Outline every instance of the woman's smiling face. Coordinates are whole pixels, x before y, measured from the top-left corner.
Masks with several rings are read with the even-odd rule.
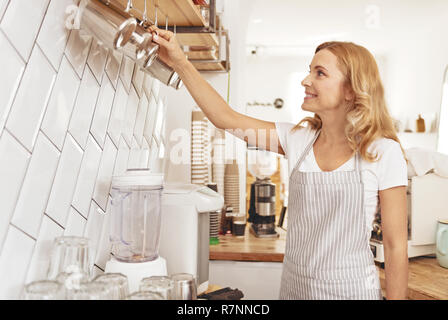
[[[324,49],[317,52],[313,58],[310,67],[310,72],[307,76],[301,83],[305,88],[306,95],[302,106],[302,110],[318,113],[336,109],[341,106],[345,105],[345,100],[351,100],[350,90],[345,87],[345,76],[339,68],[338,65],[337,57],[328,50]]]

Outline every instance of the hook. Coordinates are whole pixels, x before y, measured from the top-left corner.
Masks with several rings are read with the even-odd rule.
[[[144,26],[148,20],[147,15],[147,0],[145,0],[144,3],[144,10],[142,20],[140,23],[141,26]]]
[[[127,11],[127,14],[130,10],[131,8],[132,10],[133,6],[132,0],[128,0],[127,6],[125,10],[126,13]]]

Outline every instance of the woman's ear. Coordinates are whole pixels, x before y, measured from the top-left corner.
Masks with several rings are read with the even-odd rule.
[[[344,84],[344,97],[346,101],[353,101],[355,97],[355,94],[353,90],[350,86],[351,85],[346,84],[345,86]]]

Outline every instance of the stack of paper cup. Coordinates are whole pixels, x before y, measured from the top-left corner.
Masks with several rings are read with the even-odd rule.
[[[205,128],[204,137],[204,160],[207,167],[207,179],[206,183],[212,182],[213,181],[212,168],[212,146],[211,139],[213,134],[212,125],[210,121],[205,119],[204,124],[204,130]]]
[[[196,184],[202,184],[202,185],[206,182],[207,168],[204,159],[204,145],[203,141],[204,137],[203,123],[206,116],[200,111],[193,111],[192,114],[191,146],[191,183]]]
[[[225,192],[224,196],[225,204],[233,208],[233,212],[234,216],[238,216],[239,214],[240,203],[239,202],[239,167],[237,162],[234,159],[233,162],[225,165],[225,175],[224,188]]]
[[[217,185],[218,193],[224,196],[224,185],[225,163],[225,134],[224,130],[216,129],[214,137],[212,144],[213,152],[212,164],[213,180]]]
[[[204,178],[204,182],[207,183],[211,181],[212,179],[211,175],[209,175],[209,164],[211,156],[210,153],[210,149],[209,144],[210,146],[210,141],[208,129],[208,121],[205,117],[202,122],[202,134],[203,140],[202,138],[203,148],[203,159],[206,170]]]

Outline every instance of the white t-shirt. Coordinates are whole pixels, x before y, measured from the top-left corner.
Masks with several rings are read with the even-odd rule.
[[[399,143],[391,139],[384,138],[380,138],[371,143],[368,149],[369,152],[377,152],[379,160],[375,162],[371,162],[361,159],[361,179],[364,185],[364,203],[368,230],[372,230],[372,224],[379,205],[378,190],[382,190],[398,186],[408,186],[407,165],[400,147]],[[289,177],[298,160],[315,135],[316,131],[308,127],[291,131],[295,124],[284,122],[276,122],[275,124],[280,143],[288,160],[288,165]],[[304,172],[322,172],[317,163],[314,154],[312,147],[299,167],[299,171]],[[355,156],[333,171],[351,171],[355,169]]]

